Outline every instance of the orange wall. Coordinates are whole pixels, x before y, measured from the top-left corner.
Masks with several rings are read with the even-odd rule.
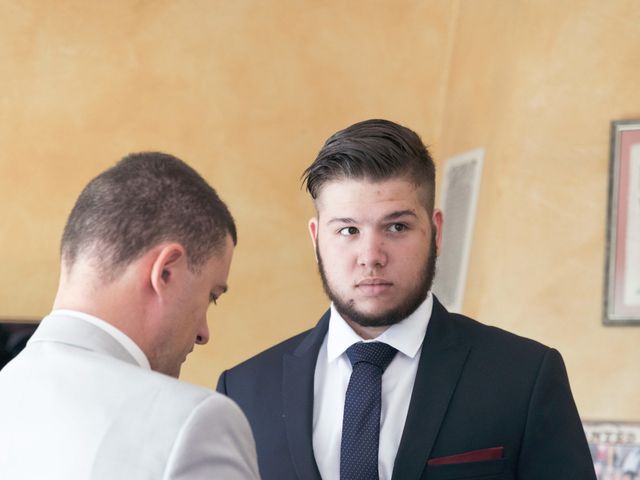
[[[48,312],[57,286],[59,238],[67,215],[81,188],[91,177],[130,151],[153,149],[169,151],[187,160],[216,187],[236,217],[240,238],[230,279],[230,292],[210,311],[211,343],[194,351],[185,367],[183,379],[213,387],[220,371],[272,344],[313,325],[326,306],[305,227],[312,208],[298,179],[329,134],[351,123],[369,117],[391,118],[417,130],[439,160],[478,146],[487,149],[464,311],[481,320],[558,347],[565,357],[582,417],[639,419],[640,328],[609,328],[601,325],[609,123],[613,119],[640,116],[637,68],[640,63],[640,5],[634,1],[469,0],[313,2],[288,1],[59,1],[0,2],[0,242],[4,274],[0,278],[0,316],[40,317]]]
[[[439,146],[440,159],[482,145],[486,150],[464,311],[477,318],[558,348],[564,356],[581,416],[592,419],[640,419],[640,327],[608,327],[602,326],[610,120],[640,117],[640,91],[638,80],[640,61],[640,2],[631,1],[520,1],[484,0],[461,2],[455,25],[455,32]]]

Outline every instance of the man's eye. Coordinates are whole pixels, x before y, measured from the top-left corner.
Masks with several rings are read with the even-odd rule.
[[[358,233],[358,229],[356,227],[350,226],[352,227],[346,227],[339,230],[340,235],[347,236],[349,236],[354,235]]]
[[[394,223],[396,224],[392,224],[389,228],[390,231],[395,232],[401,232],[406,230],[407,228],[408,227],[404,224],[398,223]]]

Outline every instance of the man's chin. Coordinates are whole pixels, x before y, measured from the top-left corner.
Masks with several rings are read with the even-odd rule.
[[[390,326],[398,322],[394,317],[393,313],[396,309],[388,307],[388,302],[375,301],[361,302],[356,306],[351,305],[347,306],[335,304],[337,310],[345,320],[349,320],[363,327],[379,327]]]

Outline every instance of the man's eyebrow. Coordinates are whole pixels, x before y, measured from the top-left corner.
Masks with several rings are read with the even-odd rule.
[[[417,218],[415,211],[410,209],[395,211],[385,215],[382,219],[383,222],[390,221],[406,216]],[[345,224],[355,224],[359,223],[354,219],[349,217],[335,217],[330,219],[327,223],[327,225],[334,223]]]
[[[383,221],[387,221],[394,220],[400,218],[400,217],[409,216],[417,218],[415,211],[411,210],[403,210],[399,211],[396,211],[391,213],[382,218]]]
[[[359,223],[354,219],[346,217],[336,217],[331,219],[327,222],[327,226],[329,224],[335,223],[348,224],[354,224]]]

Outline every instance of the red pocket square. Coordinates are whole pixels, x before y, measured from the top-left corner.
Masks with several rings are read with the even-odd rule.
[[[493,447],[495,448],[490,448],[472,451],[460,454],[448,456],[429,459],[427,463],[429,465],[441,465],[456,464],[472,462],[477,462],[489,460],[498,460],[503,458],[503,453],[504,447]]]

